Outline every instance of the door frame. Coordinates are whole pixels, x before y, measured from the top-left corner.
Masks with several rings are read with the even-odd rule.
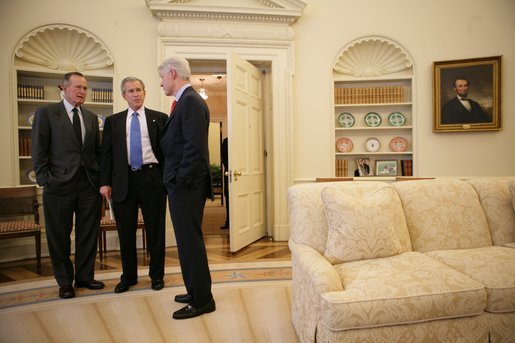
[[[265,85],[269,85],[265,98],[265,145],[268,156],[266,160],[266,192],[267,232],[275,241],[287,241],[290,236],[286,192],[293,183],[293,138],[292,125],[293,111],[292,107],[293,47],[293,42],[283,42],[276,44],[268,42],[258,42],[251,44],[247,42],[221,42],[210,39],[197,38],[187,39],[162,37],[158,41],[158,64],[168,57],[175,55],[179,55],[189,60],[228,60],[228,55],[233,52],[250,61],[268,63],[271,68],[271,74],[265,78]],[[170,107],[171,99],[161,94],[161,108],[164,112]]]

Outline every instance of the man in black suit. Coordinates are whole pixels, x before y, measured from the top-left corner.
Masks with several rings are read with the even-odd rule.
[[[226,219],[224,225],[219,228],[224,229],[229,229],[229,181],[228,174],[229,170],[228,161],[228,139],[227,137],[223,139],[221,147],[221,161],[223,168],[223,175],[224,180],[223,189],[225,199],[226,215]]]
[[[467,98],[469,90],[470,84],[469,80],[464,76],[459,76],[454,81],[453,88],[457,95],[454,97],[445,104],[442,109],[441,124],[458,124],[481,123],[489,122],[492,121],[477,102]]]
[[[100,135],[97,116],[81,106],[85,101],[87,93],[87,81],[79,71],[65,74],[61,88],[64,93],[63,101],[37,108],[32,128],[33,155],[32,160],[38,184],[43,187],[43,202],[47,240],[54,274],[59,287],[59,297],[64,298],[73,298],[75,294],[72,284],[74,280],[76,288],[103,289],[104,283],[94,280],[94,267],[96,255],[96,243],[98,235],[100,215],[100,196],[98,192],[99,178]],[[71,241],[70,236],[73,226],[73,215],[75,215],[75,269],[70,259]]]
[[[134,77],[125,77],[121,84],[122,96],[127,101],[129,108],[106,118],[104,129],[101,155],[100,192],[107,200],[111,199],[119,237],[123,273],[120,281],[115,288],[116,293],[123,293],[138,282],[136,240],[138,206],[142,209],[150,257],[149,275],[152,281],[151,286],[153,290],[161,290],[164,286],[165,232],[166,197],[162,179],[162,156],[159,144],[161,132],[168,117],[166,114],[143,107],[146,93],[143,81]]]
[[[208,133],[210,118],[208,107],[205,102],[189,83],[191,73],[188,61],[181,57],[172,57],[165,60],[158,68],[163,90],[166,95],[175,97],[174,105],[171,115],[166,124],[161,141],[161,145],[165,159],[163,180],[168,194],[169,207],[175,234],[182,274],[187,293],[175,296],[175,301],[189,304],[173,313],[173,319],[186,319],[215,311],[216,307],[211,291],[211,277],[201,228],[206,198],[214,199],[211,178],[208,145]]]

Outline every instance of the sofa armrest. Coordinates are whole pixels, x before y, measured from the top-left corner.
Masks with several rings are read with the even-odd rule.
[[[342,283],[336,269],[316,250],[306,245],[296,243],[290,240],[289,245],[292,256],[292,289],[293,293],[292,312],[292,322],[301,342],[315,342],[317,324],[320,318],[321,300],[321,296],[323,293],[343,290]]]

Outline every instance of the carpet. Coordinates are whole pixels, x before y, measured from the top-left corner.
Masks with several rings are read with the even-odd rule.
[[[139,269],[140,280],[130,291],[120,294],[113,293],[114,285],[118,282],[119,272],[97,274],[98,279],[106,282],[106,289],[99,291],[78,289],[75,298],[65,300],[58,298],[55,280],[44,280],[35,282],[15,283],[0,287],[0,342],[200,342],[298,342],[291,323],[291,262],[264,262],[260,263],[237,263],[211,266],[213,293],[218,308],[215,312],[187,320],[179,321],[171,319],[172,312],[184,306],[173,301],[174,295],[185,292],[178,267],[166,268],[165,289],[158,291],[152,291],[146,268]]]

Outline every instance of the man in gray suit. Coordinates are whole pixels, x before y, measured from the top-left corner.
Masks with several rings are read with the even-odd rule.
[[[80,72],[72,72],[65,74],[61,87],[64,93],[63,101],[37,108],[32,128],[33,164],[38,184],[43,187],[43,202],[47,240],[54,274],[59,287],[59,297],[64,298],[73,298],[75,294],[72,284],[74,280],[76,288],[103,289],[104,283],[94,280],[94,266],[96,255],[96,243],[98,235],[100,212],[99,175],[100,136],[97,116],[81,106],[85,102],[87,91],[87,81]],[[72,230],[74,214],[75,218],[75,270],[70,258],[71,242],[70,235]]]

